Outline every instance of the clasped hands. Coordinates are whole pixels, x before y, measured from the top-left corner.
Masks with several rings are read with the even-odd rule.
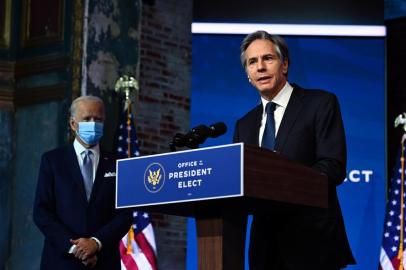
[[[97,242],[93,239],[89,238],[78,238],[80,239],[70,240],[71,244],[77,245],[76,246],[72,253],[75,257],[82,261],[83,264],[90,267],[94,267],[96,265],[97,261],[97,257],[96,252],[97,252],[99,247],[98,246]]]

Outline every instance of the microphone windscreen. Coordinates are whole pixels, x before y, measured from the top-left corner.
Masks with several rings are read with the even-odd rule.
[[[210,137],[215,138],[226,133],[227,131],[227,127],[224,122],[220,122],[213,124],[209,126],[210,132]]]

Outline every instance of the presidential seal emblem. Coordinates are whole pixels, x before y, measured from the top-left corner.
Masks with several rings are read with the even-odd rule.
[[[144,184],[148,192],[155,193],[159,191],[160,191],[164,184],[165,180],[165,173],[164,169],[162,165],[158,163],[151,163],[146,169],[144,175]]]

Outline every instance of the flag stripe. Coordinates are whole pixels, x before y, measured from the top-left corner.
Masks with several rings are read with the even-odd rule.
[[[157,268],[155,261],[155,255],[153,250],[151,246],[145,237],[143,233],[140,233],[135,236],[135,240],[143,252],[151,266],[153,270],[156,270]]]
[[[154,234],[153,228],[151,223],[149,223],[147,227],[143,230],[144,234],[145,237],[148,242],[151,246],[151,247],[153,251],[155,255],[156,253],[156,246]]]
[[[382,270],[395,270],[387,254],[383,248],[381,248],[380,262],[380,266],[379,269]]]
[[[139,269],[135,261],[131,255],[129,254],[127,254],[127,249],[122,240],[121,242],[120,240],[120,251],[121,259],[126,269],[136,270],[140,270]]]

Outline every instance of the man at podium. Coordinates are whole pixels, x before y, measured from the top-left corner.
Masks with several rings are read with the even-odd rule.
[[[245,37],[241,45],[241,62],[250,82],[257,90],[261,98],[261,103],[236,122],[233,142],[244,142],[273,150],[287,157],[324,174],[328,177],[328,208],[297,207],[289,213],[278,213],[255,215],[253,219],[249,252],[249,264],[251,270],[338,270],[355,263],[348,241],[341,211],[336,192],[336,186],[342,183],[346,174],[346,146],[344,130],[338,100],[334,94],[321,90],[304,89],[287,81],[290,58],[287,45],[281,37],[262,31],[257,31]]]

